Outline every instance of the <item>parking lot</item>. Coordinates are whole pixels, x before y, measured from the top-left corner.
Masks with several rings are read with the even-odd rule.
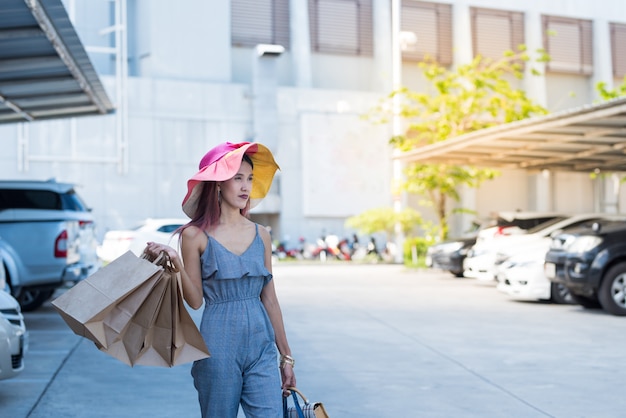
[[[330,417],[621,417],[626,409],[623,393],[626,377],[622,370],[626,337],[626,318],[613,316],[601,310],[586,310],[578,306],[512,301],[496,290],[495,286],[434,271],[412,270],[397,265],[358,265],[346,263],[311,264],[279,263],[273,270],[294,357],[299,388],[312,400],[323,401]],[[0,382],[0,416],[13,418],[132,417],[199,417],[199,413],[188,365],[167,369],[144,367],[131,368],[98,351],[93,344],[73,334],[48,303],[41,310],[25,314],[31,341],[25,371],[16,378]]]

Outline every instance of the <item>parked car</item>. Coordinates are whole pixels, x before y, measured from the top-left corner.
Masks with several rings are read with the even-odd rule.
[[[477,243],[482,244],[487,241],[497,238],[514,235],[525,234],[527,231],[540,225],[558,218],[563,218],[567,215],[560,213],[532,212],[515,211],[513,212],[498,212],[496,219],[495,224],[480,230],[477,237]]]
[[[545,257],[550,244],[543,242],[539,244],[533,244],[527,248],[518,248],[517,254],[510,256],[496,268],[497,289],[515,300],[532,301],[549,301],[560,304],[573,303],[569,290],[561,284],[550,282],[545,274],[544,267]]]
[[[502,212],[497,215],[496,220],[475,222],[475,229],[466,236],[435,244],[428,248],[426,256],[426,266],[448,271],[458,277],[463,277],[464,273],[463,263],[469,251],[479,241],[484,242],[498,237],[525,233],[528,229],[554,218],[556,214],[529,212]]]
[[[148,241],[156,242],[171,245],[177,245],[178,235],[172,235],[176,230],[190,221],[186,218],[160,218],[156,219],[148,218],[132,229],[126,230],[112,230],[107,232],[104,237],[102,245],[98,249],[97,253],[101,260],[108,263],[130,250],[135,254],[139,256],[143,251]]]
[[[464,276],[474,278],[483,281],[492,281],[496,279],[496,267],[498,262],[504,260],[519,251],[520,247],[530,248],[534,245],[541,245],[542,240],[547,247],[552,234],[558,233],[567,228],[572,228],[586,223],[590,225],[595,222],[612,219],[617,220],[625,220],[626,216],[593,213],[591,214],[581,214],[564,217],[558,217],[530,229],[524,234],[500,237],[489,241],[477,242],[468,253],[464,263]]]
[[[430,246],[427,250],[426,257],[426,266],[433,268],[448,271],[457,277],[463,277],[463,261],[471,247],[476,243],[477,235],[468,237],[450,240]]]
[[[7,292],[0,289],[0,380],[8,379],[16,376],[24,370],[24,355],[28,348],[28,335],[18,301]],[[1,282],[0,286],[3,286]]]
[[[0,181],[0,246],[7,282],[11,293],[19,302],[23,311],[31,311],[37,308],[50,298],[55,290],[67,282],[77,282],[94,272],[99,266],[96,252],[97,242],[93,217],[90,210],[76,192],[73,184],[50,181]]]
[[[575,302],[587,308],[594,308],[601,307],[608,312],[615,315],[626,316],[626,221],[609,223],[595,223],[590,227],[574,230],[554,237],[551,247],[545,258],[545,273],[551,282],[562,284],[568,288]]]

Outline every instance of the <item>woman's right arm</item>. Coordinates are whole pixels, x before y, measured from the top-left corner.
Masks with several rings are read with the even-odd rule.
[[[182,233],[181,246],[183,265],[177,267],[181,272],[183,292],[184,298],[191,308],[198,309],[202,306],[203,300],[203,294],[201,272],[201,262],[200,258],[206,246],[206,236],[198,227],[191,226],[184,229]]]
[[[167,252],[174,266],[180,271],[184,298],[191,308],[198,309],[202,306],[203,298],[200,257],[206,245],[206,237],[198,227],[191,226],[186,228],[182,231],[181,244],[181,250],[182,260],[176,250],[169,246],[162,244],[151,242],[147,243],[146,251],[156,256],[163,251]]]

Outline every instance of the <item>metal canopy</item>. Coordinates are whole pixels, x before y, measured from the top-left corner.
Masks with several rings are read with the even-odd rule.
[[[0,123],[32,121],[44,119],[110,113],[114,109],[66,12],[61,0],[1,0],[0,5]]]
[[[538,170],[548,169],[552,170],[585,172],[598,171],[626,171],[626,98],[620,98],[598,104],[484,129],[426,146],[401,154],[395,158],[403,161],[460,165],[487,166],[495,168],[504,168]]]

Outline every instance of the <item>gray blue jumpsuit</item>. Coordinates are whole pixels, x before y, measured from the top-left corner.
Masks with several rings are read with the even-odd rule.
[[[205,250],[201,257],[202,279],[205,307],[200,325],[200,329],[212,357],[194,362],[191,372],[197,390],[203,418],[236,418],[240,403],[247,417],[268,418],[280,418],[282,414],[282,398],[281,381],[277,360],[277,349],[275,345],[275,334],[267,313],[260,299],[261,290],[273,278],[264,265],[264,244],[258,233],[257,224],[256,236],[246,251],[240,256],[231,252],[210,236]]]

